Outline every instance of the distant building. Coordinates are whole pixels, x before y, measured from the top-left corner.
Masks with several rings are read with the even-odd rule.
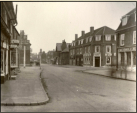
[[[51,64],[55,63],[54,62],[54,55],[53,57],[54,53],[53,55],[54,51],[48,51],[46,55],[46,63]]]
[[[70,43],[66,43],[64,39],[62,42],[63,43],[56,43],[56,49],[55,53],[56,51],[55,56],[54,60],[55,58],[55,64],[61,64],[62,65],[69,64],[69,47]],[[67,55],[68,55],[68,56],[67,57]]]
[[[94,31],[94,27],[92,27],[90,28],[90,32],[86,33],[83,30],[81,35],[78,39],[78,35],[76,33],[75,37],[75,40],[73,41],[72,42],[70,49],[70,65],[86,66],[90,66],[97,67],[106,66],[114,64],[116,64],[116,45],[115,30],[112,29],[106,26],[104,26],[102,27],[95,30]]]
[[[30,49],[31,43],[30,45],[30,40],[27,39],[27,35],[25,35],[24,30],[21,30],[20,33],[20,65],[25,66],[31,65],[30,64]]]
[[[120,25],[119,26],[116,31],[117,37],[117,68],[120,68],[121,65],[127,65],[128,70],[136,70],[136,8],[132,10],[128,13],[123,16],[122,16]]]

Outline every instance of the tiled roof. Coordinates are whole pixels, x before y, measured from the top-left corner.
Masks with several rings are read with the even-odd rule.
[[[96,30],[93,34],[94,35],[102,35],[111,34],[115,34],[115,30],[112,29],[106,26],[104,26]]]
[[[136,25],[136,21],[135,21],[135,13],[134,12],[136,11],[136,8],[135,8],[128,13],[126,15],[130,15],[127,21],[127,24],[123,26],[122,26],[122,20],[119,26],[118,26],[118,28],[117,28],[116,32],[120,30],[122,30],[127,28]],[[125,15],[124,15],[125,16]]]
[[[61,47],[62,43],[56,43],[57,52],[58,51],[62,51]],[[68,48],[71,43],[66,43],[67,47]]]
[[[62,51],[63,52],[69,52],[69,48],[67,48]]]
[[[106,26],[104,26],[99,28],[95,30],[94,31],[91,35],[91,32],[86,33],[84,36],[80,36],[77,40],[76,38],[76,41],[82,39],[83,39],[90,36],[98,35],[102,35],[111,34],[115,34],[115,30],[112,29]]]

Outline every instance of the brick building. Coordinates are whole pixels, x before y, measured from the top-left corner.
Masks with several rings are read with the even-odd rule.
[[[30,64],[30,49],[31,43],[30,45],[30,40],[27,40],[27,35],[25,35],[24,30],[21,30],[20,33],[20,54],[19,52],[20,56],[20,65],[21,65],[25,67],[25,66],[29,66]]]
[[[63,43],[56,43],[56,49],[55,53],[56,51],[55,58],[55,64],[65,64],[63,65],[68,64],[70,63],[68,63],[69,61],[69,56],[66,55],[69,55],[69,47],[70,43],[66,43],[64,39],[62,42]]]
[[[14,11],[13,3],[11,2],[1,2],[1,83],[4,83],[5,81],[10,79],[11,75],[10,71],[11,63],[10,49],[11,39],[13,36],[13,28],[16,24],[17,26],[17,6],[16,9],[16,14]]]
[[[76,33],[75,37],[75,41],[72,41],[72,43],[70,49],[70,64],[72,65],[85,66],[89,66],[98,67],[105,66],[113,64],[117,63],[116,62],[116,43],[115,30],[112,29],[106,26],[104,26],[102,27],[95,30],[94,31],[94,27],[90,27],[90,32],[86,33],[83,30],[81,35],[78,39],[78,35]],[[111,60],[112,58],[113,60],[113,61]]]
[[[123,16],[122,16],[120,25],[119,26],[116,31],[117,37],[117,68],[118,68],[122,65],[127,65],[129,71],[130,69],[131,71],[135,69],[136,71],[136,8],[132,10],[128,13]]]

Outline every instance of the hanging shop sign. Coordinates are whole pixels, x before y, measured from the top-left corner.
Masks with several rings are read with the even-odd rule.
[[[10,41],[12,42],[10,43],[15,44],[19,44],[19,40],[14,40],[16,39]]]
[[[10,48],[17,48],[17,45],[10,45]]]
[[[122,52],[131,51],[136,51],[136,47],[128,47],[130,48],[126,48],[118,49],[118,52]]]

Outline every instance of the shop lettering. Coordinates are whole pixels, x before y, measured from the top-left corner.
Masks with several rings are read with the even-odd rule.
[[[127,48],[117,50],[120,52],[131,51],[136,51],[136,47],[132,47],[134,48]]]

